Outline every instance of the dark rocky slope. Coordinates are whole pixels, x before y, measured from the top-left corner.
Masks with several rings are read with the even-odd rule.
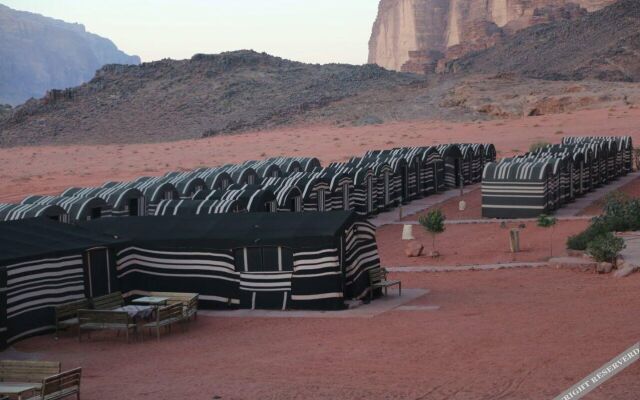
[[[514,73],[529,77],[554,80],[572,80],[595,79],[609,81],[640,81],[640,0],[620,0],[612,5],[576,20],[553,23],[531,27],[519,32],[504,42],[489,49],[465,56],[447,65],[447,72],[492,73]]]

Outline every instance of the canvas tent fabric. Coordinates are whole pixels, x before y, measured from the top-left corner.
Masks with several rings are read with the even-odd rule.
[[[67,211],[60,206],[47,204],[46,205],[36,204],[0,204],[0,221],[8,221],[35,218],[46,218],[56,220],[62,222],[69,222]]]
[[[69,221],[73,222],[100,218],[104,215],[108,214],[110,209],[105,200],[99,197],[66,197],[33,195],[26,198],[20,203],[24,205],[28,204],[41,205],[55,205],[64,209],[68,215]]]
[[[349,212],[327,212],[323,213],[268,213],[226,214],[192,217],[143,217],[129,220],[109,219],[83,224],[83,227],[102,234],[127,238],[127,243],[117,248],[117,272],[120,286],[125,292],[134,293],[149,291],[186,291],[199,293],[204,307],[343,309],[345,298],[361,298],[368,293],[369,283],[368,270],[380,267],[373,226]]]
[[[0,350],[12,343],[30,336],[51,331],[54,327],[53,306],[84,298],[95,289],[97,294],[98,286],[115,285],[115,264],[109,265],[111,254],[107,248],[118,242],[114,238],[86,230],[73,225],[60,223],[46,219],[28,219],[0,223]],[[93,269],[93,280],[87,269],[90,265]],[[95,256],[99,262],[91,264]],[[113,274],[109,276],[109,270],[113,266]]]
[[[105,213],[105,216],[142,216],[146,214],[146,203],[144,194],[140,190],[131,187],[126,184],[115,184],[108,187],[85,188],[73,187],[66,190],[60,195],[64,197],[76,197],[85,198],[98,197],[105,200],[109,208]]]
[[[239,200],[230,199],[228,200],[196,200],[183,199],[179,200],[164,200],[159,203],[155,212],[155,216],[201,215],[214,214],[231,213],[246,212],[247,210]]]

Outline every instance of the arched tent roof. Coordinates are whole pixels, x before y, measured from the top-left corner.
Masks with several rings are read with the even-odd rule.
[[[159,203],[154,216],[167,216],[202,215],[241,212],[246,211],[239,200],[193,200],[184,199],[180,200],[164,200]]]
[[[346,184],[353,185],[353,179],[347,172],[340,170],[335,170],[326,168],[320,172],[321,176],[325,177],[329,184],[329,187],[331,191],[337,190]]]
[[[128,205],[128,200],[135,198],[143,198],[144,194],[139,189],[129,186],[125,183],[121,183],[121,184],[108,187],[82,188],[73,187],[66,190],[60,195],[64,197],[81,197],[85,198],[92,197],[99,197],[105,200],[108,205],[115,209],[121,209]]]
[[[441,155],[443,159],[446,158],[461,159],[463,156],[459,146],[456,144],[445,144],[437,146],[437,149]]]
[[[305,172],[305,169],[302,164],[298,159],[289,157],[275,157],[267,159],[279,166],[283,174],[287,176],[294,173],[301,172]]]
[[[234,184],[246,185],[247,184],[257,184],[261,181],[257,171],[251,167],[246,165],[230,165],[232,164],[221,167],[221,169],[228,173],[231,177]]]
[[[476,159],[480,158],[484,158],[484,144],[474,144],[466,143],[459,145],[462,154],[465,159],[470,157]]]
[[[129,184],[129,186],[140,190],[144,195],[149,204],[156,204],[163,200],[167,199],[167,194],[170,193],[169,197],[176,199],[180,197],[180,193],[171,182],[166,181],[164,177],[148,178],[150,177],[142,177]]]
[[[109,207],[103,198],[97,197],[66,197],[44,196],[29,196],[23,200],[21,204],[57,205],[65,210],[71,220],[86,220],[92,218],[93,209],[100,209],[101,213]]]
[[[219,189],[225,189],[230,185],[234,183],[232,176],[226,171],[220,168],[211,168],[209,169],[199,170],[196,175],[204,179],[208,188],[212,190]]]
[[[395,151],[404,153],[412,155],[418,155],[423,162],[427,161],[430,159],[432,159],[434,154],[441,158],[440,154],[436,147],[430,146],[426,146],[424,147],[411,147],[399,148],[395,149]]]
[[[484,158],[485,162],[492,162],[496,161],[497,157],[497,152],[494,144],[490,143],[485,143],[483,144],[484,154]]]
[[[56,205],[26,204],[0,204],[0,221],[5,221],[18,220],[32,218],[38,218],[42,217],[47,218],[54,218],[63,221],[66,219],[67,213],[62,207]]]
[[[547,161],[537,160],[525,160],[519,161],[508,161],[497,163],[487,163],[483,172],[483,181],[504,181],[511,182],[515,181],[526,182],[544,182],[554,174],[554,164]]]
[[[196,191],[208,188],[206,181],[202,178],[195,175],[191,172],[187,173],[177,174],[171,177],[167,177],[165,180],[170,183],[174,185],[181,197],[191,197]]]
[[[321,163],[320,163],[319,159],[318,159],[314,157],[294,157],[293,159],[299,162],[302,166],[304,172],[315,172],[321,169],[322,167]]]
[[[258,185],[241,185],[235,184],[230,186],[228,190],[224,192],[220,198],[220,200],[239,200],[249,212],[262,212],[266,211],[265,206],[270,203],[278,203],[275,194],[269,189],[264,189]]]
[[[299,173],[295,173],[288,177],[288,181],[290,181],[292,185],[296,186],[301,192],[304,199],[308,199],[313,192],[320,190],[328,190],[330,189],[328,180],[324,177],[317,173],[312,173],[303,172]]]
[[[279,165],[273,161],[267,160],[260,161],[246,161],[243,165],[253,168],[261,179],[269,178],[274,177],[281,177],[284,175]]]

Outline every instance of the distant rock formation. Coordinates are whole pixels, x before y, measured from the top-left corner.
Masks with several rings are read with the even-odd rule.
[[[29,99],[42,97],[50,89],[62,89],[78,85],[91,79],[97,70],[106,64],[114,63],[125,64],[140,64],[140,57],[130,56],[121,51],[109,40],[87,32],[82,24],[73,24],[31,13],[14,10],[0,4],[0,103],[19,104]]]
[[[419,73],[432,72],[443,67],[446,62],[453,60],[471,52],[485,49],[492,46],[518,31],[534,25],[562,20],[571,20],[600,9],[615,2],[617,0],[381,0],[377,18],[374,24],[369,45],[369,62],[391,70]]]
[[[520,31],[497,45],[483,51],[471,53],[446,64],[443,69],[447,72],[462,72],[486,74],[515,74],[539,79],[558,80],[573,80],[594,79],[608,81],[640,82],[640,0],[621,0],[603,9],[572,21],[534,26]]]

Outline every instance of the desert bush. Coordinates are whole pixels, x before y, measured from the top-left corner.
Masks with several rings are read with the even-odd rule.
[[[610,232],[598,236],[589,243],[587,249],[588,254],[592,256],[597,262],[609,262],[615,265],[619,254],[626,246],[623,239],[615,236]]]
[[[588,228],[581,232],[575,235],[571,236],[567,239],[567,248],[574,250],[583,251],[587,250],[588,244],[592,241],[597,237],[607,233],[609,231],[606,224],[602,221],[598,221],[599,218],[594,218],[594,219]]]
[[[442,211],[438,209],[429,211],[426,215],[420,216],[418,220],[420,224],[427,232],[431,234],[432,238],[432,248],[434,252],[436,252],[435,243],[437,233],[438,234],[444,232],[445,228],[444,221],[445,223],[446,218]]]
[[[543,141],[539,141],[532,143],[529,147],[529,152],[535,152],[540,149],[550,146],[550,143]]]

